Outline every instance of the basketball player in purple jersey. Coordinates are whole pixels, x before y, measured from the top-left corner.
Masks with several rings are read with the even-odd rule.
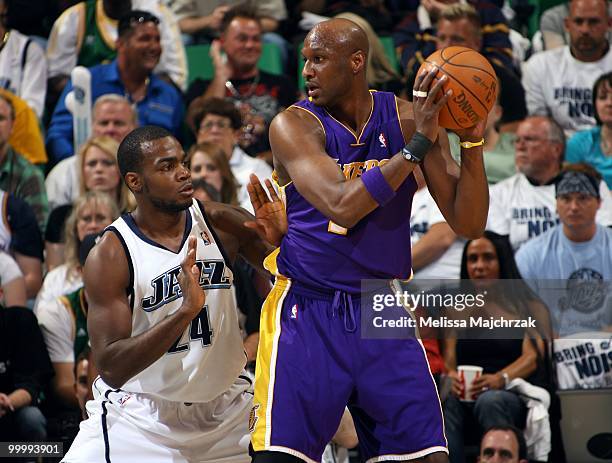
[[[483,233],[488,209],[488,191],[482,156],[484,121],[475,127],[457,132],[463,142],[461,168],[451,158],[445,131],[438,128],[438,112],[452,94],[442,92],[443,79],[433,84],[433,73],[420,74],[415,81],[413,104],[395,98],[393,94],[368,90],[365,73],[369,43],[363,31],[351,21],[335,19],[316,25],[304,39],[304,76],[310,100],[297,103],[275,117],[269,132],[279,186],[285,198],[287,228],[278,217],[278,197],[269,202],[256,177],[250,186],[259,229],[280,249],[266,258],[264,265],[277,276],[275,286],[265,303],[262,314],[251,427],[255,463],[320,461],[323,449],[336,430],[346,403],[354,419],[362,457],[368,462],[391,461],[448,462],[440,403],[423,348],[418,339],[362,339],[359,291],[362,279],[408,279],[411,275],[410,232],[409,222],[412,197],[417,185],[411,171],[420,164],[430,190],[450,226],[463,237],[478,237]]]

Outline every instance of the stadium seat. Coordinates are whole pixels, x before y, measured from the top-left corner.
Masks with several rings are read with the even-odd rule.
[[[590,463],[612,461],[612,411],[612,389],[586,389],[584,390],[565,390],[557,392],[561,402],[561,428],[567,461],[572,462]]]
[[[565,0],[529,0],[529,3],[533,5],[535,8],[529,19],[528,27],[529,33],[529,38],[533,37],[536,31],[538,31],[540,27],[540,19],[543,13],[548,9],[563,3],[565,3]]]
[[[189,78],[189,85],[196,79],[199,78],[206,80],[212,79],[214,75],[214,68],[209,54],[210,48],[210,44],[190,45],[185,48],[187,57]],[[272,43],[264,43],[262,47],[262,54],[258,64],[259,69],[272,74],[279,75],[283,74],[281,55],[277,45]]]

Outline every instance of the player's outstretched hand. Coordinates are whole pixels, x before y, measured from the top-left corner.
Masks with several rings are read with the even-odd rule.
[[[433,69],[429,71],[422,71],[416,78],[413,89],[413,107],[416,130],[421,133],[434,143],[438,135],[439,128],[438,121],[439,112],[446,103],[448,98],[452,96],[451,89],[444,93],[442,87],[448,78],[445,74],[433,84],[432,83],[438,69]]]
[[[266,179],[266,186],[270,196],[269,198],[259,179],[255,174],[251,174],[250,178],[250,182],[247,186],[247,190],[255,213],[255,221],[248,221],[243,224],[247,227],[255,230],[262,239],[264,239],[274,246],[279,246],[282,239],[286,233],[288,227],[286,214],[284,205],[276,193],[270,180]]]
[[[195,317],[201,310],[204,305],[205,299],[205,291],[199,286],[200,270],[195,264],[196,260],[197,242],[196,237],[190,236],[188,240],[188,250],[184,260],[181,264],[181,271],[178,278],[183,297],[183,301],[182,306]]]

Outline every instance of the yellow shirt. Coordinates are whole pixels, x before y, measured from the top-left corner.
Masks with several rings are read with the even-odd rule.
[[[23,99],[6,90],[0,88],[0,94],[11,101],[15,110],[15,119],[13,123],[13,128],[9,140],[9,144],[29,161],[34,164],[45,164],[48,160],[38,119],[35,113]]]

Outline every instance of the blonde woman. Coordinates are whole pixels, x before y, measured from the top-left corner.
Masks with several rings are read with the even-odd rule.
[[[386,54],[382,43],[370,24],[366,19],[356,14],[347,12],[336,15],[335,17],[347,19],[355,23],[366,33],[369,43],[369,50],[366,74],[368,83],[370,88],[392,92],[399,96],[399,93],[404,90],[404,86],[401,80],[400,74],[392,66]]]
[[[82,286],[82,271],[78,258],[78,251],[82,239],[89,234],[100,232],[114,221],[119,215],[119,210],[115,200],[106,193],[94,190],[87,192],[76,200],[65,225],[65,262],[48,272],[36,300],[35,309],[46,301],[53,301],[61,295],[72,292]]]
[[[80,149],[78,155],[78,166],[80,174],[79,187],[81,195],[89,191],[98,191],[106,193],[115,201],[119,210],[123,212],[133,209],[134,201],[133,196],[121,178],[117,161],[117,154],[119,143],[114,139],[108,136],[97,136],[89,139]],[[45,245],[47,270],[52,270],[64,261],[64,240],[62,234],[66,218],[72,209],[72,205],[62,205],[54,209],[51,213],[45,234]]]

